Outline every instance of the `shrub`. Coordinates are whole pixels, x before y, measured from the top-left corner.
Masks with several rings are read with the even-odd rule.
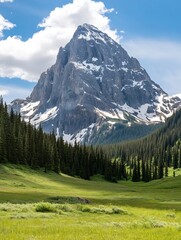
[[[114,214],[118,214],[127,215],[128,214],[127,211],[124,210],[117,207],[113,207],[112,210],[113,215]]]
[[[79,205],[78,206],[78,210],[84,212],[91,212],[91,208],[87,206]]]
[[[40,202],[42,203],[38,203],[35,207],[35,211],[38,212],[56,212],[56,209],[54,205],[50,203],[46,202]]]
[[[168,213],[166,216],[170,218],[175,218],[176,217],[175,213]]]
[[[64,212],[73,212],[73,209],[68,205],[63,205],[59,206],[60,210],[62,210]]]
[[[96,207],[92,207],[80,205],[78,208],[79,211],[84,212],[94,213],[101,214],[119,214],[126,215],[128,214],[127,211],[124,210],[117,207],[107,208],[106,208],[103,206]]]

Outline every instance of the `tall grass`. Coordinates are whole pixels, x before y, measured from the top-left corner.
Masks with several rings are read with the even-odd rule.
[[[74,178],[64,175],[59,175],[52,173],[45,174],[43,171],[34,171],[26,167],[10,165],[0,165],[0,240],[68,240],[97,240],[125,240],[177,240],[181,239],[181,176],[167,178],[147,183],[142,183],[122,182],[115,184],[96,179],[91,181],[86,181]]]

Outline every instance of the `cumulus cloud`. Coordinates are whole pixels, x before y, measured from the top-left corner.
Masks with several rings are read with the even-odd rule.
[[[14,26],[15,28],[15,24],[14,24],[10,22],[1,15],[0,16],[0,38],[3,37],[3,31],[5,30],[9,30],[13,28]]]
[[[0,3],[9,2],[13,2],[13,0],[0,0]]]
[[[181,93],[181,84],[180,86],[181,78],[181,44],[180,42],[164,40],[165,39],[145,39],[136,39],[129,41],[124,40],[122,43],[123,47],[127,50],[129,54],[139,59],[139,60],[142,65],[147,71],[153,80],[159,84],[164,90],[170,94]]]
[[[31,38],[26,41],[23,41],[19,38],[15,36],[0,41],[0,77],[17,77],[26,80],[33,81],[37,81],[39,75],[54,63],[60,46],[64,46],[71,38],[74,32],[78,26],[87,23],[94,25],[117,41],[119,41],[117,31],[110,28],[110,19],[105,15],[108,13],[113,11],[113,9],[107,9],[103,2],[96,2],[92,0],[74,0],[73,3],[67,4],[62,7],[55,8],[39,25],[39,31],[34,34]]]
[[[124,37],[124,31],[118,32],[110,28],[110,20],[107,15],[109,13],[113,11],[113,9],[107,9],[102,1],[96,2],[93,0],[73,0],[73,2],[60,7],[55,8],[38,26],[38,31],[30,38],[26,41],[22,41],[21,37],[13,36],[0,40],[0,77],[15,77],[30,81],[37,81],[41,73],[51,66],[55,62],[59,47],[64,46],[71,38],[78,25],[81,25],[87,23],[94,25],[118,42],[122,39],[121,42],[123,46],[128,52],[131,55],[137,58],[148,72],[152,79],[163,87],[164,90],[171,94],[174,93],[181,92],[181,87],[180,83],[181,79],[181,43],[178,42],[154,39],[134,39],[129,41]],[[2,37],[4,30],[9,30],[16,25],[5,19],[0,15],[0,36]],[[0,0],[1,3],[9,0]]]

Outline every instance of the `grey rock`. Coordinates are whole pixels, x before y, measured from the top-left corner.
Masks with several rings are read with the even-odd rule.
[[[91,143],[91,139],[94,139],[93,135],[100,129],[104,129],[103,125],[107,126],[105,132],[109,131],[114,125],[119,123],[129,126],[133,123],[142,124],[153,124],[164,121],[168,117],[180,106],[181,100],[178,98],[171,98],[155,83],[150,78],[146,70],[141,67],[137,59],[130,57],[126,51],[116,42],[107,35],[91,25],[86,24],[78,27],[71,40],[64,48],[60,48],[56,62],[52,67],[45,72],[41,74],[40,79],[30,95],[26,100],[22,101],[15,100],[12,104],[13,108],[21,113],[23,118],[38,127],[40,123],[46,132],[55,131],[58,136],[62,136],[70,142],[75,140],[82,142]]]

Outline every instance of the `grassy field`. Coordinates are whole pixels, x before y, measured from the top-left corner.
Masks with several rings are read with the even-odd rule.
[[[0,240],[54,240],[58,239],[63,240],[96,240],[125,240],[181,240],[181,176],[166,178],[162,180],[153,181],[149,183],[135,183],[123,181],[117,184],[104,181],[98,176],[93,178],[92,181],[86,181],[64,175],[59,175],[52,173],[45,173],[42,171],[34,171],[27,167],[10,165],[0,165]]]

